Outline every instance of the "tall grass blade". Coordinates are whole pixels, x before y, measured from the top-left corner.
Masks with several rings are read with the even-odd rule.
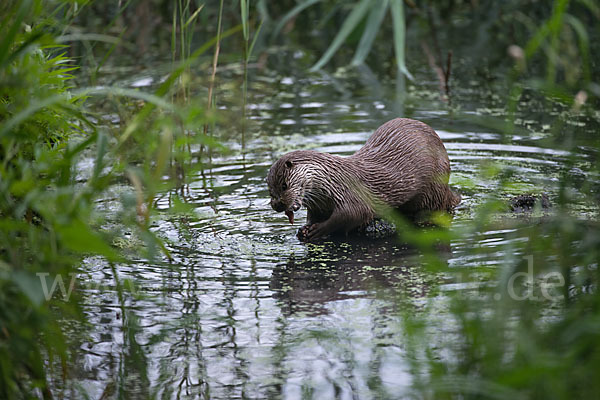
[[[246,41],[249,39],[249,26],[248,22],[249,14],[249,0],[240,0],[241,17],[242,21],[242,26],[243,36]]]
[[[176,35],[177,29],[177,7],[174,7],[172,19],[171,36],[171,50],[172,62],[175,63],[177,51]]]
[[[387,11],[389,4],[389,0],[376,0],[374,5],[369,14],[364,31],[351,64],[355,66],[362,64],[368,55]]]
[[[549,55],[548,59],[546,79],[549,83],[555,82],[557,74],[557,66],[559,57],[558,53],[560,52],[559,46],[560,46],[559,36],[563,25],[563,19],[569,0],[557,0],[554,2],[553,13],[549,21],[551,33],[550,42],[550,46],[547,50]]]
[[[98,64],[95,70],[92,75],[91,80],[92,83],[95,82],[96,77],[100,69],[104,66],[106,62],[110,57],[116,48],[122,43],[122,39],[126,31],[126,29],[122,29],[121,32],[118,37],[118,41],[111,45],[111,46],[105,54],[101,61]]]
[[[308,0],[296,6],[282,17],[274,28],[272,33],[271,38],[275,38],[287,23],[305,9],[323,0]]]
[[[111,35],[89,33],[85,34],[81,33],[74,34],[59,36],[54,40],[59,43],[63,43],[73,41],[97,41],[109,43],[114,44],[120,44],[120,40],[119,37],[109,36]],[[133,50],[134,45],[128,44],[129,48]]]
[[[199,14],[204,7],[204,4],[203,4],[199,6],[199,7],[190,17],[186,22],[183,28],[187,28],[190,23],[192,23]]]
[[[216,76],[219,55],[220,51],[221,35],[222,24],[223,10],[224,1],[220,0],[219,13],[218,17],[217,30],[217,39],[213,56],[212,68],[207,98],[207,110],[211,110],[213,106],[213,93]],[[205,123],[203,132],[206,137],[208,133],[208,123]],[[210,148],[209,150],[209,158],[211,157]]]
[[[396,55],[396,60],[399,71],[403,73],[408,79],[413,80],[412,76],[407,69],[405,62],[405,39],[406,41],[405,24],[403,0],[391,0],[391,8],[393,23],[395,55]]]
[[[179,23],[180,49],[180,53],[179,55],[181,59],[185,59],[186,57],[185,34],[185,30],[183,29],[184,21],[186,10],[183,4],[183,0],[179,0],[178,2],[179,6]]]
[[[180,61],[179,65],[173,71],[169,76],[159,87],[154,94],[160,97],[165,95],[171,87],[175,81],[183,72],[187,68],[201,55],[208,50],[219,41],[228,37],[240,31],[242,28],[241,24],[222,32],[219,36],[214,37],[192,53],[190,56],[185,59]]]
[[[571,15],[566,13],[564,16],[565,21],[570,25],[577,34],[579,47],[581,55],[582,60],[583,72],[583,76],[588,83],[591,79],[589,53],[589,36],[585,27],[583,23],[577,18]]]
[[[54,95],[41,100],[34,101],[27,107],[4,122],[0,128],[0,138],[4,137],[11,130],[26,120],[40,110],[47,107],[70,103],[73,98],[81,98],[96,95],[107,95],[124,96],[139,99],[175,113],[176,107],[171,103],[166,101],[160,97],[134,89],[129,89],[118,87],[102,87],[100,88],[87,88],[71,91],[69,95],[65,94]]]
[[[253,52],[254,47],[261,32],[264,22],[264,20],[262,20],[255,33],[251,44],[248,50],[247,59],[249,59]]]
[[[6,61],[9,57],[11,45],[16,42],[15,38],[28,11],[32,7],[31,0],[25,0],[21,2],[18,9],[17,9],[14,17],[12,17],[13,23],[5,33],[3,28],[1,31],[3,37],[0,43],[0,67],[4,66]],[[8,18],[4,18],[3,24],[8,22]]]
[[[256,7],[257,10],[261,20],[265,20],[266,21],[270,20],[270,18],[267,7],[266,2],[266,0],[259,0]]]
[[[18,48],[10,54],[4,60],[0,65],[0,68],[4,68],[7,64],[8,65],[21,55],[27,53],[32,50],[33,47],[38,45],[44,35],[42,32],[36,32],[28,36],[24,42],[20,44]]]
[[[579,0],[581,3],[585,5],[596,18],[600,18],[600,7],[596,1],[597,0]]]
[[[549,20],[547,21],[539,27],[534,35],[528,42],[525,48],[525,55],[527,59],[531,58],[533,55],[543,43],[548,35],[555,32],[557,28],[560,28],[560,23],[562,20],[562,15],[565,10],[566,4],[565,0],[556,0],[553,13]]]
[[[343,43],[345,40],[365,16],[373,4],[371,0],[361,0],[359,4],[355,6],[350,14],[344,22],[338,33],[325,53],[316,64],[311,67],[310,71],[315,71],[323,67],[331,58]]]

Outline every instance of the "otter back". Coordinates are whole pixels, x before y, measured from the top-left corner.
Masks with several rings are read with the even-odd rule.
[[[350,157],[363,168],[366,176],[365,182],[368,188],[388,205],[406,212],[416,212],[422,210],[450,210],[460,202],[460,197],[451,191],[448,186],[450,171],[450,164],[446,150],[441,140],[434,130],[426,124],[412,119],[398,118],[386,123],[378,128],[358,151]]]

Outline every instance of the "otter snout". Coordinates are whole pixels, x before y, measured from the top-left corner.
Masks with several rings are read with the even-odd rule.
[[[270,202],[271,207],[277,212],[282,212],[287,210],[290,211],[297,211],[301,208],[301,204],[300,201],[294,201],[294,202],[289,208],[283,201],[272,198]]]
[[[272,208],[277,212],[281,212],[285,211],[287,207],[286,206],[283,202],[272,198],[270,202]]]

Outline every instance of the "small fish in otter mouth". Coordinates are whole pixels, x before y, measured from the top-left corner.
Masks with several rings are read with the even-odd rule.
[[[441,140],[434,130],[424,123],[412,119],[396,118],[380,126],[370,137],[362,148],[348,158],[314,151],[294,151],[286,154],[276,161],[270,169],[267,178],[272,208],[278,212],[284,212],[290,223],[294,223],[294,213],[303,205],[307,210],[307,223],[299,229],[299,239],[306,241],[311,241],[327,235],[339,233],[346,234],[365,226],[385,210],[393,209],[409,217],[416,215],[423,211],[451,211],[460,201],[460,196],[450,190],[448,183],[450,172],[450,164],[446,150]]]
[[[293,225],[294,223],[294,215],[293,211],[289,210],[286,210],[285,213],[286,217],[287,216],[290,223],[291,224]]]

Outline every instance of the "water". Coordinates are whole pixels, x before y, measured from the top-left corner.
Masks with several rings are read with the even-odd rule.
[[[554,184],[569,153],[546,146],[547,129],[534,115],[522,120],[516,133],[508,139],[482,122],[503,112],[496,107],[496,99],[468,85],[456,93],[451,106],[440,101],[429,71],[415,71],[419,84],[408,84],[408,95],[398,96],[391,78],[375,79],[369,71],[350,71],[334,76],[309,76],[296,70],[283,75],[271,70],[257,71],[250,82],[249,126],[244,150],[240,145],[239,131],[220,133],[233,154],[215,156],[208,168],[187,177],[186,184],[156,196],[157,215],[151,228],[164,239],[173,259],[142,260],[114,266],[121,280],[132,279],[134,291],[118,298],[111,267],[99,259],[89,259],[82,265],[79,279],[105,288],[82,285],[83,307],[92,326],[79,347],[74,377],[93,399],[127,390],[127,398],[269,398],[399,398],[409,394],[416,377],[410,363],[416,356],[407,351],[403,313],[433,312],[429,318],[438,335],[451,334],[453,322],[447,317],[447,292],[472,289],[472,282],[462,282],[448,271],[480,268],[484,271],[499,267],[507,256],[521,257],[517,250],[510,256],[505,249],[518,247],[520,236],[509,215],[492,230],[463,235],[437,250],[440,266],[431,269],[430,259],[396,239],[367,242],[353,239],[304,245],[295,238],[296,227],[271,209],[265,179],[270,164],[284,152],[307,148],[346,156],[357,150],[381,123],[400,115],[421,120],[433,126],[446,145],[452,165],[451,185],[462,192],[462,202],[452,222],[452,230],[468,230],[477,207],[496,190],[499,173],[492,168],[497,162],[511,168],[513,187],[504,190],[504,200],[523,192],[544,190],[554,199]],[[116,185],[113,192],[99,206],[112,212],[111,222],[117,224],[119,196],[131,189]],[[159,80],[144,72],[123,84],[141,88]],[[226,97],[220,104],[224,112],[239,116],[239,104]],[[174,215],[168,212],[178,200],[190,206],[191,212]],[[583,150],[575,163],[582,173],[589,173],[589,161]],[[296,215],[297,224],[305,220],[305,210]],[[474,246],[484,249],[479,255],[469,250]],[[483,100],[470,100],[475,91]],[[84,177],[87,162],[81,162]]]

